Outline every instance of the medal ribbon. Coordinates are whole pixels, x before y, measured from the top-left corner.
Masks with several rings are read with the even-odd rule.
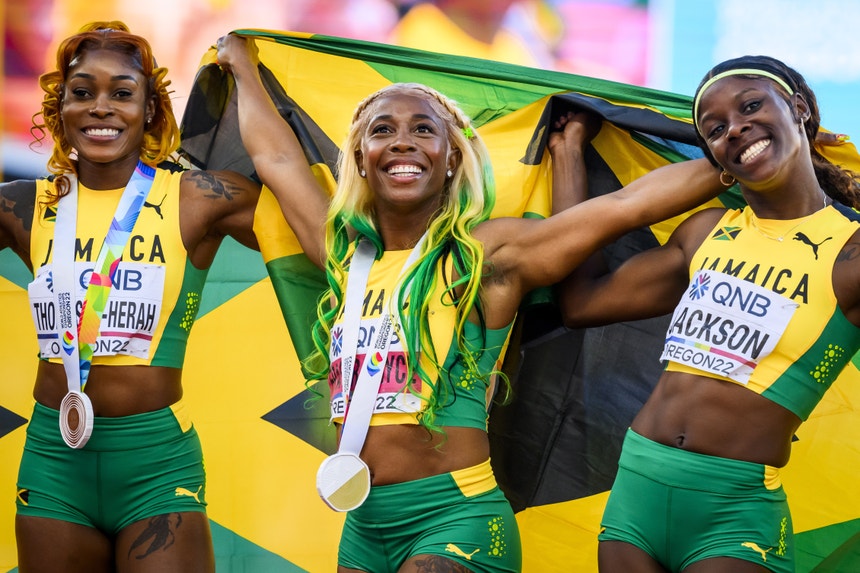
[[[380,383],[374,381],[375,375],[384,373],[389,348],[395,324],[399,324],[399,314],[396,310],[399,298],[400,286],[396,288],[389,300],[389,311],[384,314],[372,344],[366,347],[365,358],[358,376],[354,392],[351,397],[352,376],[356,359],[361,308],[371,267],[375,257],[375,248],[369,240],[361,239],[355,250],[349,270],[344,307],[344,323],[343,349],[351,354],[342,356],[342,385],[346,407],[338,452],[348,452],[358,455],[364,444]],[[425,233],[412,250],[401,271],[400,277],[417,259],[426,236]],[[370,371],[373,362],[375,372]]]
[[[102,316],[121,257],[154,180],[155,169],[139,161],[122,195],[91,274],[77,328],[73,328],[77,301],[74,267],[77,218],[77,178],[69,176],[70,192],[59,201],[55,227],[55,249],[53,277],[58,308],[58,336],[64,352],[62,356],[70,392],[81,392],[86,385]]]

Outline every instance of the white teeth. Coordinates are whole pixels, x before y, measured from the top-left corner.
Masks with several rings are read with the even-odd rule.
[[[413,165],[397,165],[388,169],[388,174],[393,175],[415,174],[419,174],[423,171],[420,167]]]
[[[119,134],[119,130],[115,129],[103,128],[101,129],[89,129],[84,132],[88,135],[98,137],[113,137]]]
[[[746,163],[754,158],[770,145],[771,141],[770,139],[761,141],[755,143],[746,150],[741,154],[740,159],[741,163]]]

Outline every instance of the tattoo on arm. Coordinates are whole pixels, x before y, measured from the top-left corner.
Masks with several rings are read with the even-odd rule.
[[[0,189],[0,211],[11,213],[16,217],[21,220],[23,227],[28,233],[32,228],[34,214],[35,202],[34,198],[35,186],[32,187],[23,185],[9,185]]]
[[[855,260],[860,256],[860,244],[854,242],[850,242],[843,246],[841,251],[838,255],[836,261],[839,262],[847,262]]]
[[[165,550],[172,546],[175,541],[175,529],[178,529],[182,522],[182,517],[180,513],[174,513],[155,516],[150,519],[148,525],[132,544],[128,553],[128,558],[132,558],[132,553],[135,553],[134,557],[139,560],[145,558],[151,554],[159,550]]]
[[[196,186],[202,191],[206,197],[214,199],[224,198],[229,201],[233,200],[238,191],[240,191],[239,187],[231,185],[223,180],[216,177],[211,173],[204,171],[195,171],[191,172],[189,176]]]

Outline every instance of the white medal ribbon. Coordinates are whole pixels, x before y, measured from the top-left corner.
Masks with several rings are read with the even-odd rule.
[[[333,510],[343,512],[355,509],[365,501],[371,486],[369,468],[359,456],[367,435],[381,378],[384,372],[393,331],[398,321],[399,286],[389,300],[389,311],[384,315],[371,344],[367,346],[365,358],[356,381],[354,393],[351,397],[352,379],[356,359],[362,304],[371,268],[375,258],[376,249],[368,239],[361,239],[355,249],[348,274],[344,304],[343,327],[343,353],[341,361],[341,381],[346,407],[338,452],[326,458],[317,471],[317,491],[323,501]],[[401,275],[418,259],[426,233],[412,250],[401,271]]]

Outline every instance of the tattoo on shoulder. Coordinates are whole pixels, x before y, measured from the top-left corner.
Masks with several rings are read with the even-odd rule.
[[[24,229],[29,232],[32,228],[35,205],[35,182],[25,182],[31,184],[16,184],[3,186],[0,190],[0,211],[12,214],[20,220]]]
[[[841,251],[838,255],[836,261],[839,262],[848,262],[856,260],[860,255],[860,243],[854,242],[849,242],[843,246]]]
[[[155,552],[168,549],[175,541],[175,531],[182,524],[182,517],[180,513],[171,513],[152,517],[145,528],[132,544],[128,553],[128,558],[143,559]]]
[[[189,175],[196,186],[203,192],[205,197],[215,199],[223,198],[229,201],[234,199],[241,190],[239,186],[230,184],[229,181],[218,178],[211,173],[206,171],[197,170],[189,172]]]

